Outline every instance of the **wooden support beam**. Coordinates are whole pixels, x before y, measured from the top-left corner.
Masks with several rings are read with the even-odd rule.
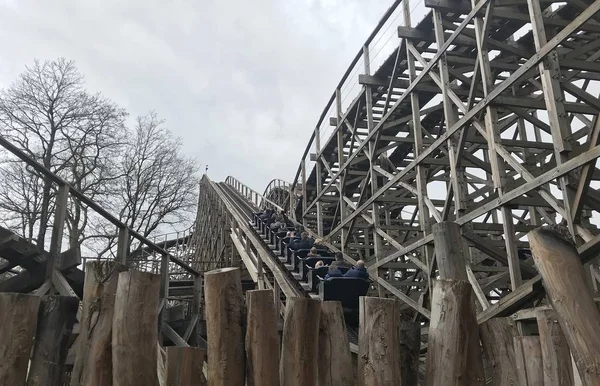
[[[349,386],[355,384],[355,376],[352,370],[352,361],[341,302],[333,301],[324,301],[321,306],[321,313],[319,329],[318,348],[318,386]]]
[[[488,375],[491,379],[491,386],[507,386],[518,385],[518,372],[516,366],[514,339],[517,335],[517,331],[515,323],[510,318],[493,318],[480,325],[480,333],[482,345],[487,362]]]
[[[600,385],[600,330],[600,314],[586,283],[580,257],[573,245],[567,242],[558,232],[545,228],[538,228],[528,234],[534,260],[542,278],[549,299],[557,314],[557,317],[577,365],[583,383],[587,385]]]
[[[359,297],[359,338],[358,369],[358,386],[367,386],[401,385],[401,370],[402,356],[400,351],[398,322],[400,317],[399,302],[393,299],[370,297]]]
[[[244,302],[241,285],[240,269],[229,267],[210,271],[204,274],[206,318],[208,345],[208,378],[211,386],[245,386],[245,361],[243,327],[244,323]]]
[[[71,335],[79,304],[79,298],[75,297],[55,296],[48,296],[43,299],[39,310],[34,349],[29,368],[27,386],[43,386],[50,385],[62,386],[65,373],[65,364]]]
[[[136,384],[143,385],[154,385],[158,384],[157,365],[157,349],[158,333],[157,322],[161,276],[143,272],[130,270],[119,274],[114,308],[112,339],[113,375],[113,386],[123,386]]]
[[[112,334],[115,297],[119,273],[127,270],[127,266],[110,261],[92,261],[86,263],[83,299],[82,303],[83,313],[79,324],[80,332],[77,342],[76,356],[71,377],[71,386],[97,386],[112,385]]]
[[[544,386],[574,386],[573,368],[572,364],[570,351],[565,337],[561,329],[554,310],[540,310],[536,311],[543,363]]]
[[[0,357],[2,361],[0,368],[0,385],[23,386],[26,380],[29,358],[34,338],[41,298],[33,295],[8,293],[0,293],[0,321],[2,321],[2,332],[0,335]]]
[[[317,362],[318,358],[319,336],[318,332],[321,310],[321,301],[308,298],[294,297],[287,299],[283,332],[280,368],[280,378],[285,386],[316,386],[318,379],[318,367]]]
[[[434,364],[427,367],[426,386],[461,385],[485,385],[481,360],[481,353],[479,353],[479,360],[476,359],[476,351],[472,344],[476,341],[478,349],[478,330],[474,306],[474,295],[470,284],[466,281],[454,280],[436,280],[433,285],[432,306],[428,341],[427,364]]]
[[[436,259],[439,271],[439,275],[441,279],[450,279],[468,281],[465,257],[467,253],[461,234],[460,227],[457,223],[451,222],[441,222],[433,225],[432,229],[434,240]]]
[[[202,373],[204,360],[206,355],[206,351],[199,348],[191,347],[178,347],[172,346],[166,348],[166,381],[165,386],[202,386]]]
[[[247,309],[248,307],[246,338],[246,356],[247,362],[246,369],[247,375],[246,380],[247,386],[280,386],[279,370],[280,354],[279,337],[277,325],[278,318],[275,307],[273,296],[273,290],[251,290],[246,293]]]

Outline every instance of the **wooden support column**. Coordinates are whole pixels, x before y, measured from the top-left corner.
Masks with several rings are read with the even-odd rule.
[[[556,314],[553,310],[537,310],[537,318],[543,363],[544,386],[574,386],[573,370],[570,351],[567,342],[558,322]]]
[[[166,382],[165,386],[202,386],[202,377],[203,363],[206,355],[206,351],[195,347],[166,347]]]
[[[544,286],[574,358],[584,385],[600,385],[600,327],[600,314],[586,283],[580,257],[573,245],[566,241],[559,233],[547,228],[538,228],[528,234],[534,261],[542,277]]]
[[[321,310],[321,301],[308,298],[293,297],[287,300],[282,340],[282,344],[280,368],[280,379],[285,386],[316,386],[318,381],[318,349],[319,325]]]
[[[478,345],[478,329],[474,305],[474,297],[471,285],[467,282],[459,280],[438,280],[434,282],[428,344],[426,386],[462,385],[484,385],[485,381],[480,353],[478,360],[475,356],[474,342]]]
[[[2,321],[2,333],[0,333],[0,357],[2,361],[0,368],[0,385],[23,386],[26,380],[29,358],[35,332],[40,304],[40,297],[32,295],[9,293],[0,293],[0,321]]]
[[[439,271],[439,275],[441,279],[450,279],[468,281],[466,266],[466,259],[467,251],[462,238],[459,224],[452,222],[441,222],[433,225],[432,229],[434,240],[436,259]]]
[[[112,386],[112,331],[115,297],[119,273],[128,269],[126,266],[110,261],[92,261],[85,264],[85,277],[82,304],[82,316],[80,322],[80,332],[77,345],[75,362],[71,378],[71,386]]]
[[[400,351],[399,336],[399,305],[397,300],[371,297],[359,297],[359,323],[358,386],[373,386],[396,385],[402,384],[401,373],[402,356]]]
[[[517,331],[515,323],[509,318],[493,318],[483,323],[480,327],[480,333],[482,344],[487,362],[488,375],[491,377],[491,386],[508,386],[519,385],[515,354],[514,340],[517,335]]]
[[[318,345],[318,386],[351,386],[355,385],[355,376],[352,370],[352,362],[350,349],[346,331],[344,316],[341,302],[333,301],[324,301],[321,305],[321,313],[319,329]]]
[[[211,386],[245,386],[245,359],[243,330],[244,320],[244,302],[241,285],[240,269],[229,267],[206,272],[204,278],[206,319],[208,344],[208,381]]]
[[[158,384],[157,365],[157,352],[158,330],[157,325],[161,276],[133,270],[119,273],[114,309],[112,339],[113,386],[144,385],[154,385]]]
[[[29,370],[27,386],[62,386],[65,373],[64,365],[66,361],[69,343],[80,300],[76,297],[54,296],[48,296],[43,299],[39,310],[34,348]]]
[[[516,366],[518,373],[519,381],[518,385],[529,386],[544,386],[543,367],[543,362],[539,336],[519,336],[514,338],[514,344],[516,356]]]
[[[247,305],[248,311],[246,337],[247,378],[246,382],[247,386],[280,386],[279,369],[279,355],[280,357],[279,337],[277,325],[278,317],[276,314],[272,290],[253,290],[246,293]]]

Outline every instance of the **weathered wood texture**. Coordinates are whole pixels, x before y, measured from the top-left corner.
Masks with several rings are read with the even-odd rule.
[[[556,314],[553,310],[537,310],[537,318],[542,356],[543,360],[544,386],[574,386],[574,381],[571,354],[567,342],[558,322]]]
[[[401,378],[400,386],[418,386],[419,366],[419,360],[421,341],[421,327],[418,322],[400,321],[398,324],[399,331],[400,349],[401,360],[400,364]]]
[[[156,343],[158,339],[158,329],[157,325],[160,284],[161,276],[139,271],[132,270],[119,273],[114,309],[112,339],[113,386],[144,385],[156,385],[158,381],[157,370],[157,356]]]
[[[190,347],[166,347],[166,353],[167,361],[166,368],[167,370],[165,386],[202,386],[202,375],[203,363],[205,359],[206,351],[198,348]]]
[[[472,342],[479,342],[473,337],[478,335],[478,327],[475,315],[474,296],[470,283],[459,280],[435,280],[433,288],[431,317],[429,331],[427,361],[426,385],[431,386],[458,385],[481,385],[485,383],[481,359],[481,352],[479,361],[471,362],[470,360],[475,354]]]
[[[0,334],[0,356],[1,360],[0,369],[0,385],[20,386],[25,385],[28,367],[28,363],[35,333],[41,297],[32,295],[8,293],[0,293],[0,324],[2,331]]]
[[[311,298],[287,298],[283,333],[280,368],[281,385],[292,386],[317,386],[318,374],[318,348],[319,326],[321,310],[321,301]]]
[[[440,279],[452,279],[468,281],[466,269],[466,261],[467,251],[462,237],[460,231],[460,225],[453,222],[441,222],[433,225],[432,228],[436,256],[436,260],[439,272]]]
[[[480,335],[483,348],[487,362],[488,375],[491,380],[491,386],[519,386],[518,372],[516,366],[514,339],[517,335],[516,324],[509,318],[493,318],[480,325]]]
[[[246,292],[248,314],[247,319],[246,344],[246,352],[247,386],[280,386],[279,371],[279,360],[280,354],[279,337],[277,325],[277,317],[274,303],[272,290],[254,290]]]
[[[110,261],[93,261],[86,263],[84,289],[82,303],[82,315],[80,323],[80,332],[77,342],[76,353],[70,386],[112,386],[112,332],[115,298],[119,273],[127,270],[126,266]]]
[[[55,296],[49,296],[43,298],[39,311],[33,354],[31,360],[27,383],[28,386],[62,386],[65,373],[65,365],[69,343],[79,304],[79,298],[75,297]]]
[[[519,385],[528,386],[544,386],[543,363],[539,336],[519,336],[514,338],[514,344],[515,348],[517,369],[519,376]]]
[[[600,385],[600,319],[600,313],[594,301],[584,278],[584,273],[580,258],[573,245],[565,241],[557,232],[544,228],[538,228],[528,234],[534,260],[542,278],[549,299],[556,313],[561,327],[577,365],[583,383],[590,386]]]
[[[360,297],[359,302],[359,359],[357,375],[359,386],[371,386],[398,385],[402,384],[401,373],[401,365],[402,361],[401,348],[399,341],[399,329],[398,325],[400,321],[399,303],[395,300],[375,297]]]
[[[224,268],[206,272],[204,278],[206,319],[208,346],[208,385],[213,386],[245,386],[245,360],[243,326],[245,321],[244,301],[242,292],[240,272],[239,268]]]
[[[321,306],[321,311],[318,342],[318,386],[351,386],[355,385],[355,377],[352,370],[352,362],[351,355],[342,306],[340,302],[334,301],[324,301]]]

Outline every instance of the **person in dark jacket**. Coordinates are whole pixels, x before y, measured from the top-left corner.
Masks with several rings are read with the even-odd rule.
[[[304,249],[311,249],[313,245],[314,240],[310,238],[308,233],[304,231],[301,235],[301,239],[292,243],[290,247],[293,251]]]
[[[336,252],[335,255],[335,261],[334,261],[329,265],[329,269],[330,271],[335,269],[344,268],[351,269],[352,265],[344,260],[342,252]],[[340,274],[341,276],[341,272],[340,270]]]
[[[344,275],[344,277],[351,277],[367,279],[369,278],[369,275],[367,271],[363,260],[358,260],[356,266],[349,270]]]

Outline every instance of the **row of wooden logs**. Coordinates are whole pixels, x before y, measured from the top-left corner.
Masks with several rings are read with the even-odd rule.
[[[81,312],[78,297],[54,296],[5,293],[0,294],[0,385],[21,386],[61,386],[65,384],[65,364],[72,330],[77,314],[80,314],[79,335],[75,343],[75,361],[70,381],[70,386],[193,385],[199,385],[202,374],[202,365],[205,360],[205,350],[188,347],[168,347],[164,351],[158,344],[161,276],[128,269],[124,266],[110,262],[95,261],[86,263],[85,285]]]
[[[480,325],[477,320],[475,295],[467,274],[465,263],[466,256],[458,224],[442,223],[434,227],[435,247],[440,279],[433,280],[425,381],[426,386],[483,386],[489,379],[494,386],[569,386],[573,385],[600,386],[600,314],[584,278],[582,264],[575,248],[555,232],[543,228],[529,233],[532,252],[553,309],[536,310],[538,336],[523,336],[511,318],[493,318]],[[267,290],[247,292],[247,302],[243,300],[238,269],[228,268],[205,273],[205,293],[208,342],[208,377],[210,386],[283,385],[287,386],[338,385],[381,386],[388,385],[417,386],[420,344],[420,325],[400,319],[402,302],[390,299],[364,297],[360,299],[360,318],[357,372],[353,368],[341,307],[337,302],[323,302],[306,298],[292,298],[287,300],[281,351],[277,331],[273,293]],[[571,356],[577,368],[574,373]]]

